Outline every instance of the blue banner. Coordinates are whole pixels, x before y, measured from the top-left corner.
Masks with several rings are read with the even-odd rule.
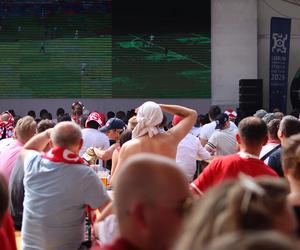
[[[289,55],[290,43],[291,19],[286,18],[272,17],[271,20],[270,50],[270,63],[269,86],[269,110],[271,111],[275,108],[279,108],[281,112],[286,112],[287,100],[288,76]]]

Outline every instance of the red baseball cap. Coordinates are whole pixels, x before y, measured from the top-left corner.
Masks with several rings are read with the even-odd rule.
[[[102,127],[104,123],[103,121],[103,117],[101,117],[101,114],[97,112],[91,112],[86,121],[85,126],[88,127],[88,124],[90,121],[94,121],[98,123],[100,127]],[[105,120],[105,117],[104,118]]]
[[[103,125],[106,123],[106,118],[104,114],[100,112],[98,112],[99,115]]]

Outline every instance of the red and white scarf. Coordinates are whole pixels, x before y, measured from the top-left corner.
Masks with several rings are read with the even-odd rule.
[[[12,137],[14,133],[14,129],[13,124],[14,126],[14,117],[7,111],[6,111],[1,114],[8,114],[9,117],[7,121],[0,121],[0,138],[2,138],[4,132],[6,129],[6,138],[10,138]]]
[[[62,147],[57,147],[50,149],[47,153],[43,155],[43,158],[50,160],[50,161],[59,163],[59,162],[63,163],[74,164],[85,164],[84,160],[78,155],[71,151]]]

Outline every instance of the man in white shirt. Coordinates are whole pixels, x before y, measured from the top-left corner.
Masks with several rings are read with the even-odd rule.
[[[206,116],[200,115],[198,115],[197,118],[196,122],[191,131],[189,132],[192,134],[197,137],[199,137],[201,132],[201,119],[204,119],[202,118]]]
[[[211,107],[208,113],[210,121],[211,121],[210,123],[206,124],[201,128],[200,139],[202,146],[205,146],[207,143],[210,137],[211,137],[215,130],[216,124],[215,120],[218,115],[221,114],[221,109],[217,106],[211,106]],[[237,129],[237,126],[232,122],[230,122],[230,127],[234,129]]]
[[[205,149],[217,156],[233,154],[237,152],[237,145],[236,136],[237,130],[230,127],[230,125],[229,116],[224,113],[217,116],[216,123],[215,131],[210,138],[208,142],[205,146]]]
[[[104,150],[108,149],[110,145],[108,136],[106,134],[99,131],[99,128],[103,126],[105,122],[101,120],[101,116],[96,112],[92,112],[88,117],[88,118],[85,124],[85,128],[83,129],[82,130],[83,145],[80,151],[80,155],[82,156],[89,147],[96,147],[101,149]]]
[[[180,141],[177,147],[176,162],[187,178],[189,182],[193,181],[193,179],[196,169],[196,161],[201,159],[202,160],[209,160],[212,158],[209,152],[204,149],[201,144],[198,138],[195,136],[190,132]],[[175,126],[183,119],[179,116],[175,114],[172,121],[172,125]]]

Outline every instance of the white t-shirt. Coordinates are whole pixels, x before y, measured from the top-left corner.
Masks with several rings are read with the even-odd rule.
[[[199,137],[201,132],[201,127],[193,127],[191,131],[189,132],[192,134],[197,137]]]
[[[207,146],[216,151],[215,154],[217,156],[233,154],[237,152],[237,145],[236,136],[237,130],[230,127],[222,130],[215,130],[215,131],[212,135],[208,141]]]
[[[213,121],[209,123],[202,126],[201,129],[200,138],[202,139],[209,140],[209,139],[215,131],[216,123],[217,122]],[[235,129],[237,129],[237,127],[234,123],[230,121],[230,128]]]
[[[83,143],[82,147],[80,151],[80,155],[82,156],[86,150],[90,147],[96,147],[101,149],[104,150],[108,149],[110,145],[109,143],[109,139],[106,134],[103,133],[95,129],[91,128],[84,128],[83,130],[82,128],[82,133]]]
[[[189,133],[181,140],[177,147],[176,162],[179,166],[190,182],[191,180],[192,182],[196,169],[196,160],[199,159],[206,160],[211,158],[210,154],[203,148],[200,142],[199,138],[196,137],[190,133]]]
[[[22,250],[33,250],[63,250],[78,249],[84,237],[84,209],[87,204],[94,209],[99,207],[109,200],[108,194],[101,181],[93,170],[86,165],[78,164],[74,164],[58,163],[43,159],[39,153],[34,151],[26,156],[24,164],[24,187],[25,191],[23,219],[22,226]]]

